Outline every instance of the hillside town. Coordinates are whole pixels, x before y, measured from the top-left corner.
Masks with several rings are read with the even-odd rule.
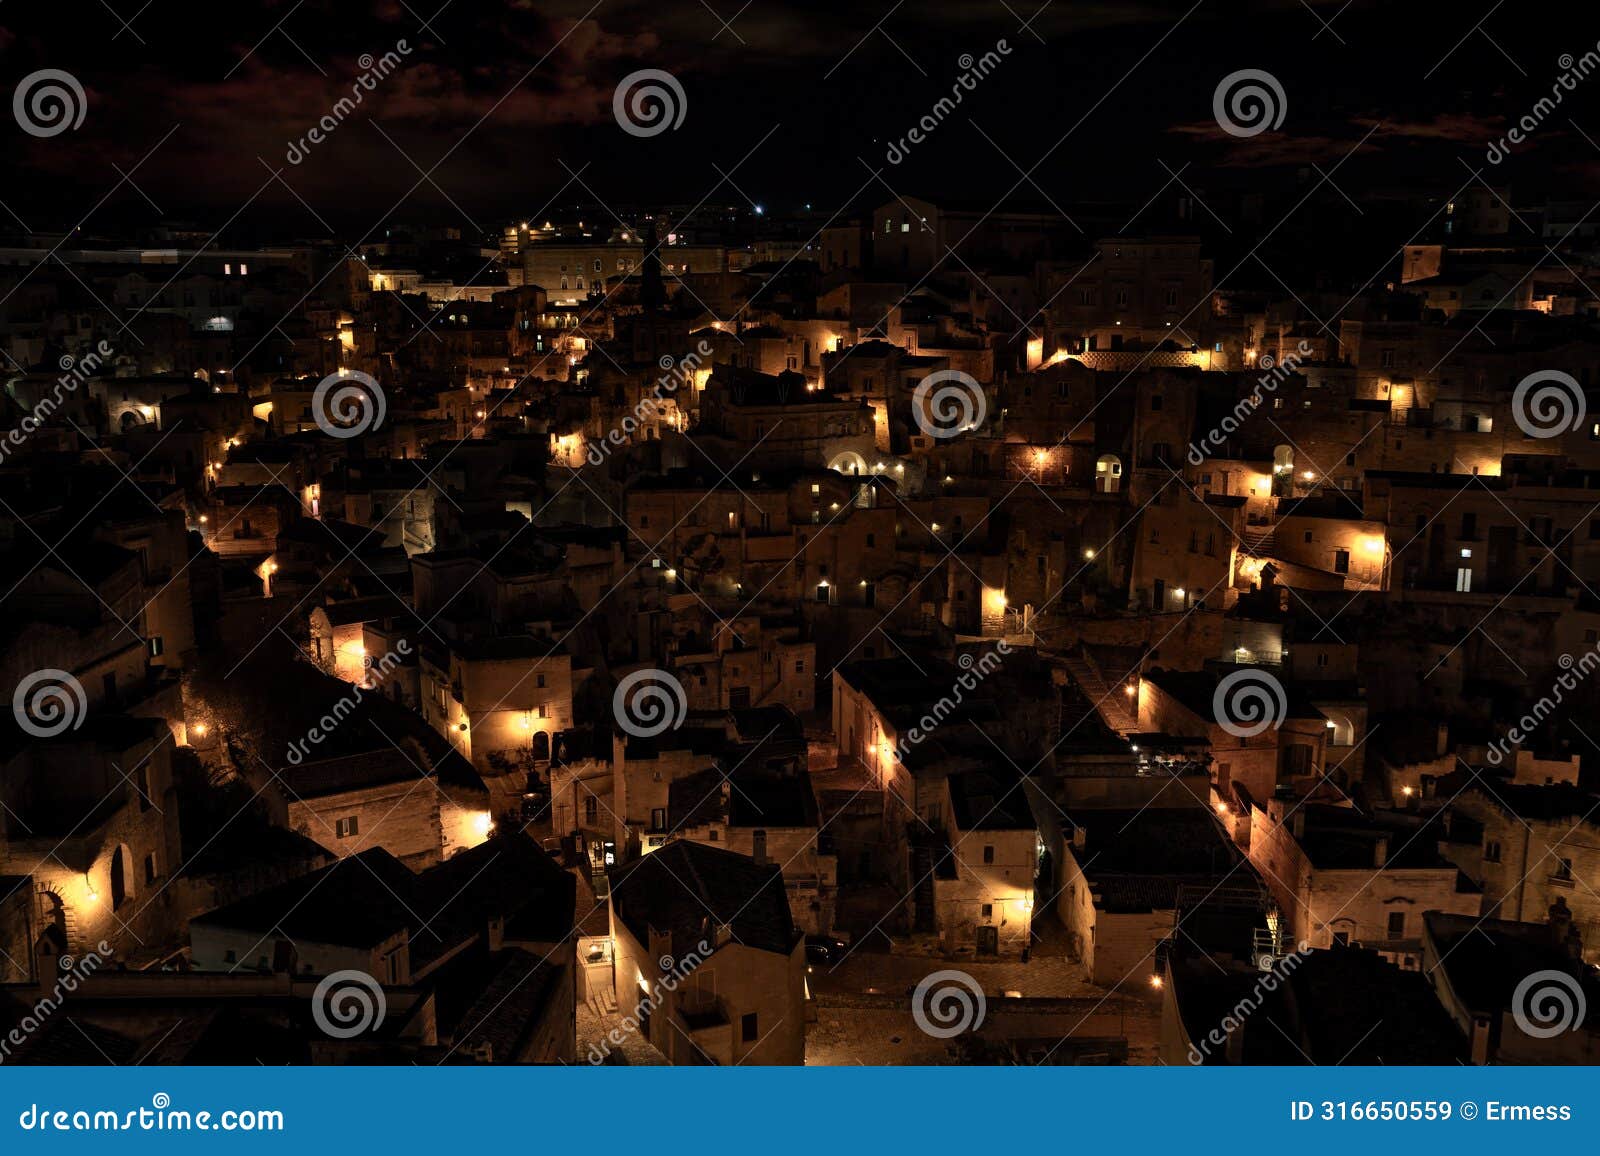
[[[274,236],[176,218],[44,230],[0,217],[0,686],[12,705],[0,734],[0,1064],[1176,1065],[1589,1064],[1600,1058],[1600,409],[1600,221],[1593,206],[1471,166],[1426,183],[1358,188],[1323,164],[1280,184],[1172,178],[1147,200],[1069,199],[1027,187],[972,200],[882,169],[843,205],[746,199],[733,175],[698,203],[661,196],[643,167],[624,204],[574,180],[487,227],[402,207],[364,237],[302,219]],[[934,121],[892,147],[908,153],[958,134]],[[294,138],[310,165],[325,145],[321,134]],[[1006,47],[972,69],[1016,68]]]

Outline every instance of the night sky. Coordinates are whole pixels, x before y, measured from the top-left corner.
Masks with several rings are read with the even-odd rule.
[[[1299,169],[1345,162],[1337,184],[1355,199],[1404,186],[1454,189],[1484,162],[1486,146],[1554,85],[1563,53],[1580,56],[1600,41],[1600,13],[1578,6],[1543,9],[1551,18],[1531,23],[1523,7],[1485,3],[1132,3],[940,2],[792,3],[728,0],[659,4],[628,0],[559,3],[318,0],[257,5],[74,0],[0,7],[0,59],[7,88],[40,67],[71,71],[89,94],[80,128],[46,140],[26,136],[9,119],[5,205],[34,229],[75,225],[127,172],[133,176],[89,216],[86,233],[180,218],[245,239],[345,233],[349,241],[388,221],[495,228],[548,202],[761,202],[771,211],[883,203],[893,192],[998,201],[1054,145],[1015,199],[1144,201],[1181,167],[1196,190],[1286,187]],[[1594,198],[1600,169],[1600,132],[1598,72],[1488,180],[1533,194]],[[1222,134],[1211,112],[1218,79],[1239,68],[1264,68],[1283,80],[1289,107],[1281,130],[1242,140]],[[616,81],[639,68],[667,69],[684,85],[688,106],[682,128],[644,141],[621,132],[611,112]],[[884,151],[954,85],[963,54],[981,55],[1004,37],[1012,53],[903,165],[886,166]],[[324,143],[296,166],[285,153],[356,81],[364,54],[380,56],[403,40],[411,51]]]

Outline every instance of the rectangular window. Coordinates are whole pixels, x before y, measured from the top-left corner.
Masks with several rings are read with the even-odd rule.
[[[759,1039],[758,1022],[758,1013],[746,1013],[741,1018],[741,1034],[742,1042],[749,1043],[755,1042]]]
[[[983,849],[983,862],[986,864],[993,864],[995,860],[995,849],[993,845],[985,845]]]
[[[1405,930],[1406,917],[1404,912],[1398,911],[1388,913],[1387,920],[1387,934],[1390,939],[1403,938]]]
[[[357,836],[359,832],[359,825],[357,816],[352,816],[336,820],[336,836],[341,839],[349,838]]]

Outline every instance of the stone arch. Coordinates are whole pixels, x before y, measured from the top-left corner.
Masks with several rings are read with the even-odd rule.
[[[1275,496],[1291,496],[1295,469],[1295,454],[1293,445],[1280,444],[1274,447],[1272,472],[1273,492]]]
[[[134,897],[134,875],[132,855],[126,844],[118,844],[113,853],[110,868],[110,900],[113,910],[120,908],[123,904]]]
[[[870,473],[869,465],[860,454],[854,451],[844,451],[835,455],[828,465],[829,469],[839,472],[848,476],[864,476]]]
[[[1101,493],[1120,493],[1123,471],[1123,463],[1117,455],[1105,454],[1096,459],[1095,474],[1095,491]]]

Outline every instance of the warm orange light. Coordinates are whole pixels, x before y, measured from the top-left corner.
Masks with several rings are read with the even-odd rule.
[[[1161,989],[1163,986],[1163,980],[1161,976],[1157,975],[1152,975],[1149,980],[1150,986],[1155,989]]]

